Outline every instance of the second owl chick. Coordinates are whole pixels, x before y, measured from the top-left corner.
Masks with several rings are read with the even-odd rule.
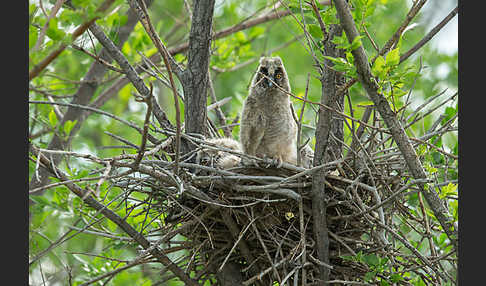
[[[208,148],[204,148],[197,153],[196,160],[197,163],[200,164],[212,166],[222,169],[228,169],[237,166],[240,162],[240,158],[230,153],[219,150],[212,149]],[[241,152],[241,148],[239,142],[233,139],[229,138],[211,138],[206,140],[209,143],[229,149],[236,151]]]
[[[297,126],[292,115],[290,96],[285,92],[290,92],[290,86],[287,74],[282,61],[280,57],[262,57],[259,62],[259,66],[252,80],[248,96],[245,100],[241,118],[240,129],[240,139],[242,147],[244,153],[262,158],[267,157],[277,160],[279,163],[284,162],[290,163],[295,165],[297,160],[297,149],[296,145],[297,133]]]

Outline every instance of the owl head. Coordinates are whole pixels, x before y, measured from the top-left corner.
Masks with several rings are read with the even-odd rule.
[[[279,90],[282,89],[290,93],[290,87],[287,74],[282,61],[281,57],[261,57],[259,63],[257,70],[252,82],[252,88],[256,88],[261,91]]]

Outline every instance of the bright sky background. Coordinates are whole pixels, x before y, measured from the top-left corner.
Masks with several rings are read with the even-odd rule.
[[[458,49],[458,19],[459,15],[456,15],[451,21],[444,26],[440,32],[435,35],[430,42],[430,44],[437,48],[439,51],[451,54],[455,53]],[[448,1],[440,0],[433,0],[426,3],[422,9],[421,13],[423,13],[423,18],[427,19],[427,31],[429,31],[450,13],[458,4],[457,0]]]

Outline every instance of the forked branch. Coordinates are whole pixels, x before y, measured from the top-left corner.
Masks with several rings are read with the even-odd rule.
[[[371,72],[367,56],[362,45],[360,47],[352,51],[354,59],[354,63],[357,69],[358,78],[378,111],[385,122],[398,146],[406,162],[408,168],[412,176],[416,179],[426,179],[427,175],[408,137],[398,119],[388,103],[387,99],[383,95],[378,93],[378,86]],[[419,183],[419,188],[440,224],[457,251],[457,231],[454,226],[452,217],[444,206],[444,204],[435,191],[425,183]],[[335,0],[335,5],[340,22],[350,43],[359,35],[347,3],[343,0]]]

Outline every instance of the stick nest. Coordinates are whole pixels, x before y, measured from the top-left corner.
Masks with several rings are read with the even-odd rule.
[[[404,254],[403,245],[398,246],[395,228],[392,217],[399,213],[404,219],[414,220],[408,212],[403,196],[404,191],[416,192],[406,174],[401,174],[405,168],[403,161],[399,155],[367,162],[358,156],[352,156],[310,169],[306,169],[287,164],[277,168],[264,159],[256,159],[258,166],[240,166],[226,170],[215,168],[210,161],[207,165],[188,163],[198,150],[205,148],[219,148],[201,139],[183,135],[199,147],[181,159],[175,174],[175,164],[152,151],[142,158],[138,167],[139,174],[121,177],[115,182],[128,193],[141,192],[149,196],[144,202],[147,211],[160,217],[161,227],[151,233],[160,237],[153,242],[170,249],[175,245],[186,252],[175,260],[176,264],[187,272],[193,271],[196,280],[229,281],[246,285],[269,285],[274,281],[293,283],[293,279],[301,280],[304,272],[308,284],[318,281],[318,273],[324,268],[329,269],[331,280],[339,283],[345,281],[363,281],[363,277],[384,262],[400,257],[395,263],[401,266],[416,267],[417,256]],[[319,188],[326,190],[326,210],[329,244],[329,262],[319,261],[317,253],[313,225],[312,192],[313,172],[325,177],[325,184]],[[164,150],[170,155],[174,136],[169,136],[167,140],[154,147],[155,151]],[[431,269],[419,263],[417,269],[423,268],[428,274],[433,273]],[[246,155],[230,152],[240,157]],[[384,280],[390,277],[380,277]]]

